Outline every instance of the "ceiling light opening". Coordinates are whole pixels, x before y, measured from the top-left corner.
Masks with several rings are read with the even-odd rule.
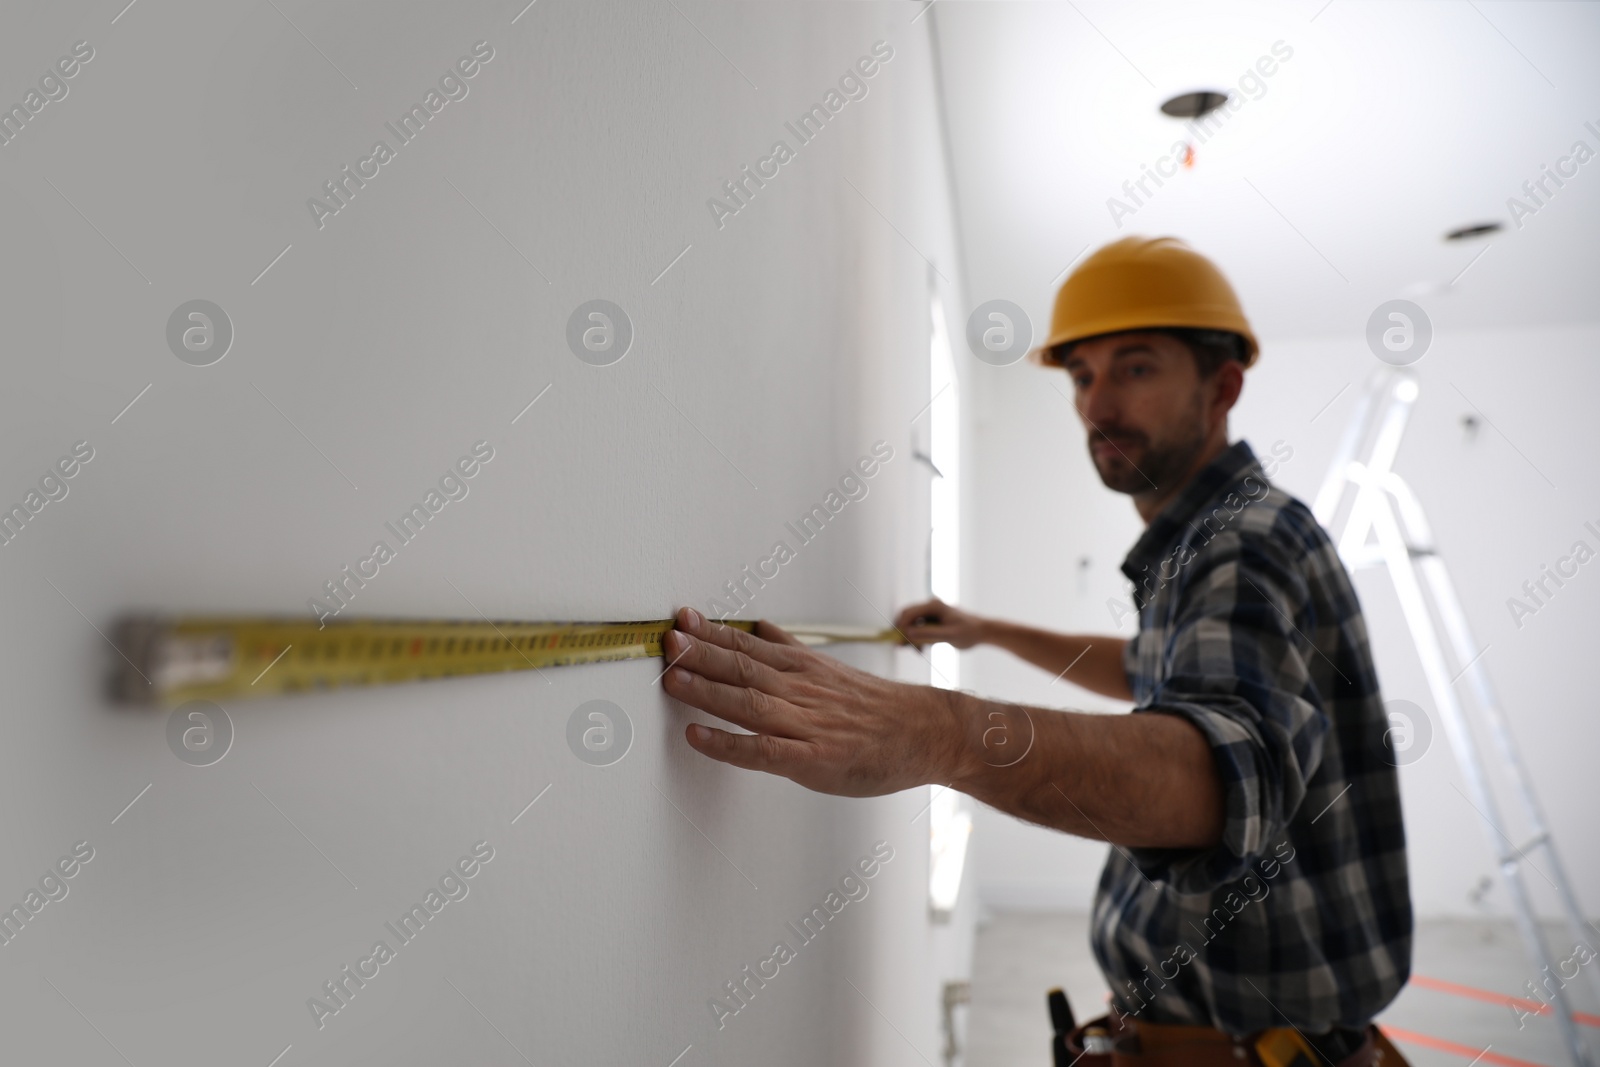
[[[1461,241],[1498,232],[1503,228],[1502,222],[1494,221],[1469,225],[1450,231],[1445,235],[1445,239],[1451,241]]]
[[[1173,118],[1191,120],[1199,118],[1217,109],[1227,102],[1229,95],[1225,92],[1210,90],[1201,90],[1174,96],[1160,105],[1161,112]]]

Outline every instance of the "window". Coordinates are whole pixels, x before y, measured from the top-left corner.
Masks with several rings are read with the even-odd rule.
[[[929,583],[933,596],[953,605],[960,600],[961,505],[960,488],[961,458],[961,428],[960,387],[942,304],[935,288],[931,303],[932,319],[930,354],[929,459],[932,469],[930,512]],[[930,851],[929,903],[934,920],[947,922],[957,902],[972,823],[967,797],[942,785],[934,785],[929,807]],[[933,684],[945,688],[960,688],[960,652],[949,645],[939,644],[929,648]]]

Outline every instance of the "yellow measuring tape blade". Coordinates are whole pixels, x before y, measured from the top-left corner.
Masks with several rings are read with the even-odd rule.
[[[674,621],[571,623],[498,621],[354,620],[324,624],[292,619],[232,617],[131,617],[118,622],[113,639],[122,659],[113,666],[112,697],[120,702],[174,704],[195,699],[224,700],[354,686],[382,685],[454,676],[526,670],[662,656],[662,640]],[[899,631],[832,625],[785,627],[807,645],[841,641],[902,643]],[[721,624],[752,632],[754,623],[729,619]]]

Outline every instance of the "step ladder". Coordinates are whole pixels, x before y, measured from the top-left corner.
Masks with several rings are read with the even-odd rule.
[[[1573,941],[1593,949],[1598,931],[1584,919],[1484,666],[1444,561],[1438,553],[1419,500],[1392,467],[1420,387],[1408,369],[1377,367],[1366,385],[1312,509],[1332,538],[1349,570],[1382,565],[1388,569],[1443,726],[1468,787],[1468,796],[1483,822],[1539,982],[1547,973],[1563,981],[1540,932],[1527,890],[1524,867],[1531,867],[1555,888]],[[1463,680],[1518,798],[1533,835],[1519,846],[1506,834],[1494,785],[1490,780],[1456,683]],[[1554,988],[1549,1004],[1576,1067],[1595,1067],[1577,1027],[1564,988]],[[1584,967],[1600,996],[1600,960]],[[1545,864],[1535,865],[1529,855],[1540,851]]]

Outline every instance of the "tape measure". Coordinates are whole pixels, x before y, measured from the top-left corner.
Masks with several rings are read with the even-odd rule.
[[[225,700],[356,686],[382,685],[455,676],[527,670],[662,656],[663,635],[675,625],[673,621],[574,623],[497,621],[355,620],[317,623],[295,619],[232,617],[130,617],[117,622],[112,640],[121,655],[111,678],[111,697],[121,703],[173,705],[194,699]],[[842,642],[904,643],[900,632],[839,625],[803,625],[784,628],[808,645]],[[723,624],[751,633],[755,623],[730,619]]]

